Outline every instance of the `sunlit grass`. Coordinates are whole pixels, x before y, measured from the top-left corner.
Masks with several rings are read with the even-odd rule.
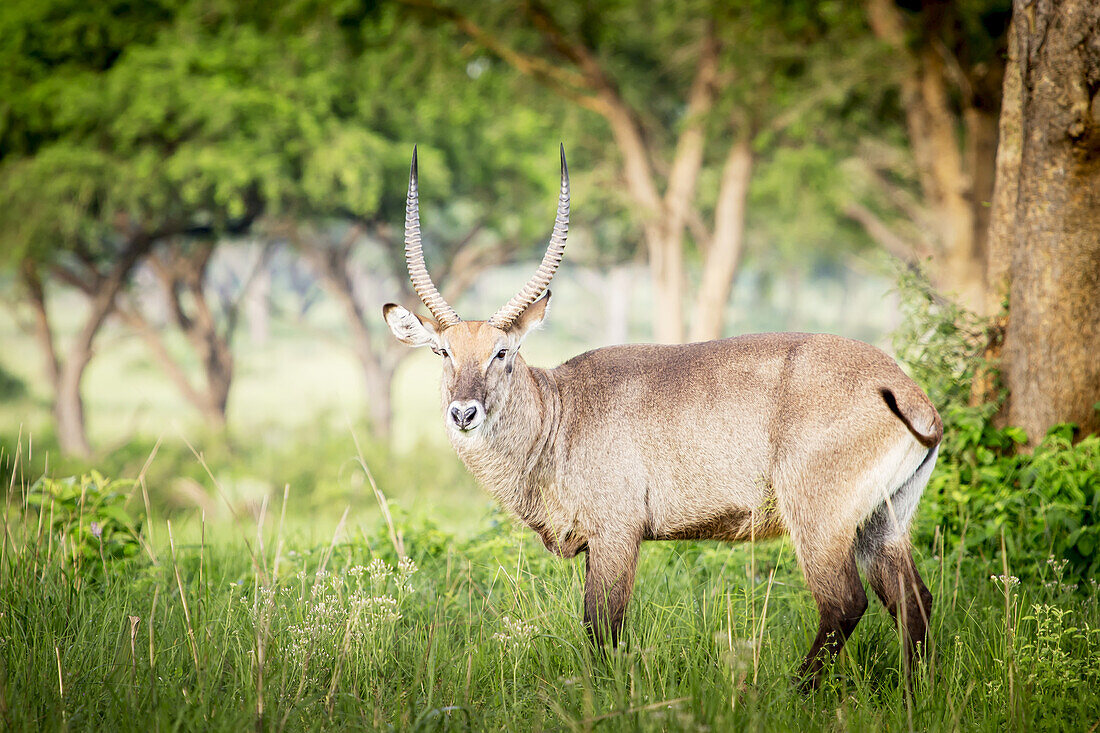
[[[75,554],[76,533],[61,536],[24,503],[27,487],[16,478],[6,506],[0,576],[0,715],[9,729],[213,730],[426,729],[944,730],[1087,729],[1100,717],[1100,613],[1097,588],[1075,589],[1062,584],[1056,562],[1044,583],[1025,585],[989,578],[1008,574],[945,546],[917,560],[936,597],[929,648],[908,692],[901,673],[897,633],[888,615],[874,602],[845,651],[830,668],[822,691],[803,697],[790,678],[815,629],[817,616],[787,542],[732,547],[711,543],[654,543],[644,546],[625,647],[607,656],[593,653],[579,619],[584,560],[557,561],[511,522],[492,522],[467,541],[395,519],[394,527],[347,512],[337,522],[286,519],[283,500],[265,503],[258,515],[218,521],[144,522],[141,551],[131,559],[99,562]]]
[[[0,558],[0,718],[5,729],[161,730],[316,730],[326,728],[381,730],[677,730],[1090,730],[1100,719],[1100,589],[1067,587],[1055,562],[1023,585],[990,578],[1019,570],[940,542],[917,553],[921,571],[935,597],[929,649],[909,691],[903,682],[897,630],[876,600],[814,696],[797,694],[790,680],[816,629],[817,614],[787,542],[732,547],[711,543],[652,543],[644,546],[623,648],[607,656],[593,653],[580,621],[583,561],[551,558],[532,536],[495,511],[446,446],[438,419],[438,364],[429,352],[416,353],[398,373],[396,437],[387,446],[367,442],[360,420],[365,399],[350,355],[337,344],[289,328],[260,349],[241,343],[228,435],[208,434],[162,375],[149,365],[137,341],[111,326],[84,384],[97,465],[119,478],[136,478],[156,446],[156,456],[125,506],[140,528],[140,552],[127,560],[74,554],[74,535],[51,531],[51,519],[26,508],[27,491],[42,471],[46,438],[28,456],[29,436],[49,434],[47,392],[37,373],[40,357],[30,339],[0,315],[4,366],[26,380],[31,395],[0,406],[9,453],[2,456],[7,490]],[[586,347],[578,332],[599,343],[597,310],[583,304],[580,284],[564,280],[555,291],[555,325],[530,341],[529,359],[549,366]],[[732,307],[744,329],[789,327],[781,318],[754,320],[744,290]],[[394,526],[388,527],[360,461],[361,456],[389,501]],[[831,315],[833,291],[810,292],[800,307]],[[52,476],[84,472],[86,465],[50,456]],[[499,272],[475,310],[512,286]],[[88,520],[77,533],[95,549]],[[865,294],[854,293],[851,302],[868,311]]]

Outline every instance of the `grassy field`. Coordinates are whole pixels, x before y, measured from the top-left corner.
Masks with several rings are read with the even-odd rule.
[[[901,679],[897,633],[884,610],[874,603],[819,692],[805,697],[793,688],[790,677],[815,630],[816,613],[786,542],[733,547],[710,543],[651,543],[644,548],[637,590],[628,614],[628,644],[607,658],[592,654],[579,619],[583,565],[550,558],[530,536],[505,521],[488,521],[475,536],[463,541],[422,523],[362,524],[350,514],[325,538],[315,524],[287,523],[279,502],[267,508],[258,522],[146,524],[134,556],[113,560],[96,546],[90,523],[70,525],[64,538],[48,530],[61,511],[46,506],[42,515],[15,500],[7,507],[0,577],[0,718],[8,729],[141,730],[594,730],[1095,730],[1100,717],[1100,592],[1064,585],[1056,562],[1035,582],[1022,584],[948,545],[918,560],[935,598],[930,647],[908,693]]]
[[[429,353],[416,354],[398,373],[396,436],[387,444],[368,440],[361,421],[364,396],[351,357],[331,337],[339,323],[322,309],[317,323],[330,339],[277,322],[267,346],[241,344],[228,434],[208,434],[131,336],[113,324],[105,333],[84,385],[95,453],[90,462],[60,459],[51,447],[47,391],[37,374],[38,353],[10,318],[0,317],[0,366],[25,381],[27,393],[0,403],[0,464],[6,489],[0,555],[0,727],[12,730],[713,730],[1099,730],[1100,714],[1100,591],[1094,581],[1073,584],[1060,560],[1040,565],[982,544],[949,542],[920,514],[918,564],[935,598],[929,648],[909,690],[903,682],[897,630],[876,600],[815,695],[796,693],[790,679],[816,630],[817,614],[788,544],[651,543],[644,547],[624,647],[607,657],[592,653],[580,621],[583,560],[557,561],[529,534],[497,511],[443,442],[437,403],[438,366]],[[550,365],[592,344],[580,339],[598,310],[566,279],[552,327],[530,342],[529,360]],[[875,340],[885,327],[829,310],[830,294],[817,291],[801,305],[825,321],[753,321],[751,303],[734,303],[747,330],[805,325]],[[848,304],[888,322],[890,308],[869,309],[865,292]],[[78,308],[61,299],[62,338]]]

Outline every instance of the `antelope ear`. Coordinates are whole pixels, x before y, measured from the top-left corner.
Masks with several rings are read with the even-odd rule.
[[[407,345],[414,347],[429,345],[434,349],[439,348],[440,343],[438,327],[432,320],[422,318],[403,307],[393,303],[387,303],[382,309],[385,320],[396,339]]]
[[[547,316],[551,295],[549,288],[541,297],[529,305],[515,320],[508,331],[513,340],[514,344],[518,347],[529,333],[541,325]]]

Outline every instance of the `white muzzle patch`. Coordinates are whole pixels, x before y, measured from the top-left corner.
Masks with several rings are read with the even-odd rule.
[[[460,433],[467,434],[475,430],[484,422],[486,415],[485,407],[478,400],[457,400],[450,403],[447,410],[446,420],[451,427]]]

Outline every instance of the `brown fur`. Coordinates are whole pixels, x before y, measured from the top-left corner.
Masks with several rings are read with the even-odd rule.
[[[806,569],[807,578],[819,610],[819,629],[799,672],[800,682],[804,688],[814,688],[819,684],[822,669],[829,658],[838,654],[853,631],[867,608],[867,598],[859,577],[853,552],[850,548],[847,552],[818,565],[812,570]]]
[[[481,322],[463,322],[437,333],[423,320],[426,336],[398,312],[385,311],[398,337],[416,345],[430,342],[447,350],[442,387],[444,406],[457,399],[484,399],[486,421],[469,434],[449,426],[450,441],[468,468],[501,503],[537,532],[549,550],[564,557],[587,552],[585,619],[596,641],[617,642],[633,584],[640,541],[652,539],[710,539],[740,541],[789,534],[821,614],[821,626],[801,670],[808,684],[816,684],[825,658],[840,649],[867,606],[853,552],[860,529],[874,517],[876,531],[860,534],[859,552],[872,560],[871,584],[889,608],[904,608],[911,639],[924,639],[924,627],[913,622],[913,600],[889,586],[901,567],[911,587],[920,582],[910,556],[907,565],[881,543],[904,535],[923,482],[910,488],[942,434],[942,422],[929,400],[887,355],[870,345],[834,336],[796,333],[762,334],[688,345],[629,345],[590,350],[549,371],[528,366],[516,351],[528,331],[542,320],[549,296],[542,297],[505,332]],[[882,521],[883,507],[893,493],[904,514],[894,528]],[[492,356],[506,343],[509,357],[501,362]]]
[[[933,597],[920,576],[913,560],[909,544],[896,544],[883,548],[876,560],[868,570],[868,579],[874,591],[899,625],[904,639],[904,649],[910,666],[919,645],[923,646],[927,640],[927,631]]]

